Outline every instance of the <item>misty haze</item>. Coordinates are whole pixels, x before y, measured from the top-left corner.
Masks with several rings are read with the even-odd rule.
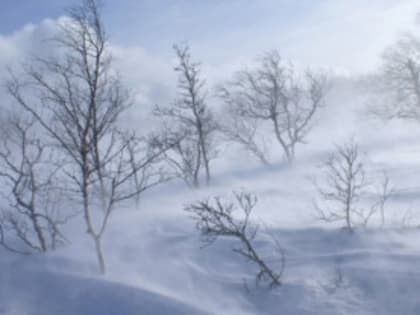
[[[420,114],[420,2],[413,0],[267,0],[257,1],[235,0],[120,0],[0,0],[0,315],[205,315],[266,315],[343,314],[420,315]]]

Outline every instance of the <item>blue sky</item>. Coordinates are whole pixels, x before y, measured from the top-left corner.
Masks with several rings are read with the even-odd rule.
[[[60,0],[56,1],[52,0],[0,0],[0,34],[7,34],[22,28],[25,24],[32,23],[36,24],[47,18],[52,18],[57,17],[63,14],[63,7],[76,2],[73,0]]]
[[[288,0],[265,0],[261,1],[245,0],[162,0],[122,0],[116,1],[104,0],[106,17],[117,24],[123,23],[125,27],[129,25],[139,25],[140,22],[148,28],[154,24],[165,28],[164,20],[169,18],[169,22],[177,22],[183,24],[193,21],[195,17],[213,21],[218,18],[217,23],[213,25],[217,28],[221,26],[237,25],[246,26],[241,23],[257,24],[259,19],[276,18],[281,23],[287,23],[297,16],[302,16],[321,0],[302,0],[298,1]],[[12,32],[28,23],[38,23],[46,18],[56,18],[64,13],[66,7],[77,4],[78,0],[2,0],[0,15],[0,33]]]
[[[172,44],[189,41],[194,59],[202,62],[204,75],[210,87],[230,78],[236,70],[252,65],[258,55],[270,49],[277,49],[283,58],[293,62],[302,68],[320,69],[349,76],[370,73],[379,67],[381,53],[405,31],[420,28],[414,24],[416,13],[420,12],[420,0],[217,0],[105,0],[104,19],[111,40],[110,45],[114,55],[114,64],[135,96],[135,100],[140,104],[165,104],[172,99],[176,85],[173,70],[174,60]],[[7,74],[6,68],[28,61],[26,57],[54,53],[43,39],[50,38],[58,26],[59,18],[65,13],[65,9],[80,0],[0,0],[0,79]]]
[[[362,72],[372,69],[384,47],[392,43],[399,34],[413,26],[415,13],[420,11],[419,0],[232,0],[105,0],[104,18],[113,44],[118,46],[127,48],[140,47],[150,55],[168,59],[172,55],[171,45],[188,40],[199,60],[200,59],[211,64],[223,65],[251,59],[263,51],[275,48],[287,59],[292,59],[302,64],[332,68],[341,70]],[[12,40],[12,35],[22,30],[25,25],[32,24],[37,26],[45,19],[55,19],[64,14],[66,8],[79,0],[0,0],[0,39]]]
[[[142,1],[124,0],[122,5],[114,9],[112,14],[107,11],[110,22],[114,25],[118,37],[125,41],[135,40],[134,34],[139,33],[141,37],[149,40],[176,39],[182,37],[191,41],[203,38],[219,38],[233,32],[253,30],[263,27],[267,27],[271,24],[281,24],[286,25],[292,23],[305,15],[315,1],[295,1],[285,0],[281,1],[271,0],[260,1],[244,0],[204,0],[198,1],[188,0],[166,1],[162,0],[154,1]],[[125,32],[127,27],[133,27],[135,31],[131,34]]]
[[[262,1],[244,0],[123,0],[114,1],[105,0],[104,16],[113,39],[117,44],[136,44],[143,43],[147,46],[160,48],[171,45],[175,42],[187,40],[192,41],[206,39],[216,41],[230,34],[249,31],[253,32],[258,29],[267,28],[273,26],[298,24],[319,0],[303,0],[299,1],[289,0],[266,0]],[[0,15],[0,34],[9,34],[30,23],[39,24],[43,19],[50,18],[54,19],[64,14],[65,8],[78,2],[77,0],[2,0]]]

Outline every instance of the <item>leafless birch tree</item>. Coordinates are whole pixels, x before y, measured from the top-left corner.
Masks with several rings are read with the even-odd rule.
[[[62,25],[58,34],[53,40],[60,49],[61,55],[44,59],[39,58],[32,64],[24,69],[24,80],[12,75],[8,85],[8,92],[20,106],[33,116],[42,127],[48,137],[47,141],[51,142],[65,160],[63,172],[70,184],[68,189],[80,203],[88,235],[93,239],[101,274],[105,272],[106,268],[102,245],[103,237],[111,216],[116,207],[137,196],[145,190],[161,182],[162,174],[155,167],[154,163],[161,152],[151,148],[145,138],[139,137],[132,132],[122,131],[119,127],[119,117],[131,104],[128,92],[124,89],[112,68],[108,39],[102,20],[100,3],[96,0],[84,0],[81,5],[75,7],[69,11],[70,20]]]
[[[33,127],[34,121],[21,119],[16,116],[10,116],[1,129],[2,137],[0,155],[0,176],[1,190],[0,195],[2,199],[0,210],[0,244],[11,251],[28,254],[35,252],[44,252],[55,249],[59,245],[63,244],[66,240],[61,231],[61,226],[66,223],[71,214],[64,212],[63,205],[59,206],[60,196],[61,195],[56,176],[60,167],[53,164],[51,160],[49,149],[37,138]]]
[[[223,86],[220,90],[220,96],[228,106],[228,112],[233,116],[232,120],[241,120],[241,122],[227,127],[227,135],[232,140],[238,142],[257,156],[264,163],[268,162],[263,154],[264,150],[258,142],[255,128],[257,121],[261,126],[267,126],[272,129],[275,140],[281,147],[288,162],[292,162],[295,156],[296,145],[304,142],[309,131],[315,115],[318,110],[323,104],[324,98],[327,91],[327,81],[325,75],[318,75],[307,71],[303,77],[298,74],[293,65],[284,62],[277,51],[272,51],[263,55],[258,64],[257,68],[253,70],[244,70],[237,73],[234,79]]]
[[[257,265],[259,269],[256,276],[256,282],[267,281],[271,289],[280,285],[285,263],[284,258],[284,253],[280,246],[275,241],[280,258],[280,266],[279,270],[274,270],[260,254],[255,246],[254,241],[257,235],[259,227],[250,221],[250,215],[257,202],[257,198],[253,194],[241,192],[234,194],[234,201],[223,200],[219,197],[216,197],[212,200],[205,200],[194,203],[186,207],[186,211],[192,214],[192,217],[196,222],[197,229],[202,233],[204,244],[212,244],[218,237],[231,237],[236,239],[240,242],[240,246],[232,250]],[[234,213],[238,208],[242,213],[242,219],[236,218]]]
[[[354,220],[353,216],[359,211],[357,203],[360,199],[363,191],[367,185],[366,174],[363,163],[361,159],[358,146],[352,141],[341,146],[337,146],[336,152],[332,153],[323,165],[325,172],[325,187],[317,186],[319,194],[327,203],[321,206],[317,204],[315,205],[322,220],[329,221],[344,221],[346,227],[349,231],[353,231],[353,226]],[[330,207],[327,209],[324,207]]]
[[[371,81],[373,89],[376,94],[369,107],[370,112],[384,119],[388,120],[396,118],[420,121],[420,39],[412,34],[408,34],[399,39],[395,44],[386,49],[382,57],[382,66],[378,74],[373,76]]]
[[[155,138],[155,146],[160,147],[171,146],[171,149],[165,152],[166,160],[175,170],[178,176],[184,179],[187,184],[193,187],[200,187],[200,174],[204,172],[207,185],[211,179],[211,160],[216,157],[214,134],[218,127],[213,113],[209,107],[206,100],[205,82],[200,76],[200,64],[192,61],[189,46],[175,46],[174,47],[178,61],[178,65],[174,68],[178,76],[178,96],[171,106],[156,106],[154,114],[161,119],[162,125],[162,130],[160,135]]]
[[[380,213],[381,227],[384,227],[386,220],[385,210],[387,202],[391,199],[396,192],[396,191],[392,184],[390,179],[386,173],[384,171],[382,180],[378,186],[376,190],[377,200],[376,202],[372,207],[376,213],[377,210]]]
[[[382,226],[384,223],[384,211],[386,202],[389,200],[393,192],[390,188],[390,181],[386,175],[378,193],[373,193],[375,201],[372,205],[368,205],[366,201],[362,202],[363,198],[367,199],[372,193],[374,183],[367,178],[364,161],[357,144],[352,140],[344,144],[337,146],[336,151],[331,154],[322,166],[325,178],[321,183],[315,182],[318,193],[320,197],[320,201],[315,201],[314,205],[320,219],[329,222],[340,221],[344,221],[346,229],[351,232],[357,223],[366,226],[371,217],[379,211],[381,216]]]

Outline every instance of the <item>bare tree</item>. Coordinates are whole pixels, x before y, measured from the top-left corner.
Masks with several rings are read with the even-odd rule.
[[[119,117],[131,104],[129,94],[122,86],[112,66],[108,40],[101,17],[101,8],[98,0],[84,0],[82,4],[69,10],[70,20],[61,26],[59,33],[52,41],[60,47],[61,55],[44,59],[38,57],[31,66],[24,69],[24,81],[12,75],[8,85],[9,93],[19,105],[34,117],[43,128],[48,139],[65,160],[62,172],[66,177],[69,183],[68,191],[80,202],[88,234],[93,240],[101,273],[105,273],[106,269],[102,246],[102,240],[111,215],[117,206],[137,196],[145,190],[163,181],[162,175],[155,166],[155,162],[162,152],[152,149],[146,139],[131,132],[123,131],[119,128]]]
[[[381,219],[381,226],[384,227],[385,223],[385,208],[386,204],[395,193],[396,192],[394,188],[392,186],[390,179],[386,173],[385,171],[383,174],[383,178],[377,190],[377,199],[376,203],[372,206],[372,208],[375,212],[379,211]]]
[[[362,198],[366,199],[371,192],[372,184],[367,178],[364,161],[359,151],[358,145],[352,140],[344,144],[337,146],[336,151],[331,154],[322,166],[326,180],[320,185],[316,181],[315,183],[318,193],[323,203],[315,200],[314,205],[320,219],[328,222],[339,221],[344,221],[346,229],[351,232],[357,222],[365,226],[373,215],[379,211],[381,212],[382,220],[384,222],[384,210],[385,204],[389,199],[392,192],[389,187],[389,178],[385,177],[380,191],[374,199],[377,199],[373,205],[368,206],[362,203]]]
[[[34,252],[44,252],[55,249],[59,245],[63,244],[66,240],[60,230],[61,225],[65,224],[70,216],[64,216],[64,209],[59,207],[60,193],[56,177],[59,167],[52,164],[49,149],[36,138],[33,126],[35,122],[11,116],[2,128],[2,147],[0,153],[0,174],[2,205],[0,209],[0,243],[7,249],[17,252],[28,254]]]
[[[383,63],[379,73],[372,78],[372,86],[377,95],[369,108],[370,112],[384,119],[388,120],[396,118],[420,121],[420,39],[410,34],[401,38],[384,52],[382,59]]]
[[[242,117],[238,119],[235,108],[230,107],[228,110],[228,116],[224,124],[221,128],[221,130],[227,139],[227,141],[231,141],[239,144],[257,158],[263,165],[270,165],[269,157],[269,153],[264,136],[259,136],[258,134],[259,120],[252,117]]]
[[[241,246],[233,249],[233,251],[239,254],[257,265],[259,269],[256,278],[256,282],[264,281],[268,281],[270,287],[273,288],[281,285],[281,280],[284,268],[284,253],[276,241],[277,250],[281,253],[281,265],[279,271],[273,270],[261,256],[258,252],[254,243],[258,230],[258,225],[251,223],[250,218],[251,213],[257,202],[257,198],[253,194],[241,192],[242,193],[234,193],[235,202],[223,201],[220,197],[216,197],[212,200],[200,201],[190,205],[185,208],[192,216],[196,222],[197,228],[202,234],[205,244],[211,244],[219,237],[233,237],[240,241]],[[233,212],[239,208],[242,211],[243,219],[236,219]]]
[[[288,161],[292,162],[295,156],[295,148],[298,143],[304,143],[305,138],[309,131],[315,114],[322,105],[327,89],[327,81],[325,75],[316,75],[308,70],[303,77],[299,76],[293,65],[284,63],[277,51],[272,51],[263,55],[259,62],[258,67],[254,70],[245,70],[238,72],[233,80],[222,87],[220,95],[229,108],[228,112],[232,115],[234,120],[242,120],[240,124],[235,124],[230,127],[227,134],[231,139],[243,145],[265,163],[267,159],[261,154],[265,151],[259,147],[255,137],[255,122],[259,121],[273,130],[275,139],[281,147]]]
[[[367,185],[365,169],[359,153],[358,145],[351,141],[350,142],[337,147],[336,152],[332,153],[323,165],[325,172],[325,187],[317,186],[318,192],[326,204],[320,206],[315,202],[315,206],[321,218],[326,221],[344,221],[346,227],[349,231],[353,231],[353,226],[354,220],[353,216],[360,211],[357,204],[360,199],[364,189]]]
[[[175,169],[177,174],[184,179],[186,183],[194,187],[200,187],[200,173],[204,170],[207,185],[211,179],[210,165],[211,161],[216,155],[214,147],[214,134],[218,127],[215,118],[206,101],[205,81],[200,76],[200,64],[192,61],[189,46],[180,47],[175,45],[174,47],[178,60],[178,65],[174,68],[178,76],[178,96],[171,106],[164,107],[160,106],[156,106],[154,114],[161,119],[163,127],[161,134],[155,138],[155,146],[160,147],[171,146],[171,150],[165,152],[166,158],[170,165]]]

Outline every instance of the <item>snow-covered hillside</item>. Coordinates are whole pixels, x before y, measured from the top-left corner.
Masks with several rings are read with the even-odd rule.
[[[365,119],[360,110],[363,104],[344,94],[342,90],[352,88],[346,85],[339,87],[320,117],[307,145],[299,148],[297,161],[292,167],[278,162],[271,168],[263,167],[245,155],[226,152],[226,156],[235,157],[219,165],[213,186],[197,191],[187,189],[182,182],[172,182],[156,188],[143,196],[137,208],[124,208],[114,213],[112,222],[104,241],[109,271],[105,277],[97,274],[95,257],[92,252],[93,245],[80,227],[78,219],[72,221],[66,228],[66,234],[71,236],[72,244],[48,255],[18,256],[0,248],[0,315],[110,314],[123,315],[204,314],[228,315],[243,314],[285,314],[290,315],[313,314],[349,314],[414,315],[420,313],[420,300],[417,293],[420,288],[420,249],[418,177],[420,170],[420,127],[403,122],[384,123]],[[379,176],[382,169],[387,171],[397,191],[387,208],[385,228],[379,228],[379,218],[373,217],[366,230],[361,228],[352,233],[342,230],[339,224],[330,224],[318,221],[311,203],[315,193],[311,179],[320,172],[317,167],[335,144],[351,136],[358,140],[367,158],[369,169]],[[268,229],[261,231],[257,240],[259,249],[270,263],[276,265],[269,235],[278,239],[285,252],[286,264],[282,286],[272,290],[254,284],[255,267],[230,250],[237,244],[235,239],[221,238],[211,246],[203,248],[193,222],[183,208],[192,201],[212,195],[227,195],[236,188],[254,192],[260,198],[251,218]]]
[[[241,1],[24,0],[0,1],[0,315],[420,315],[420,28],[414,24],[414,12],[420,11],[419,0]]]

